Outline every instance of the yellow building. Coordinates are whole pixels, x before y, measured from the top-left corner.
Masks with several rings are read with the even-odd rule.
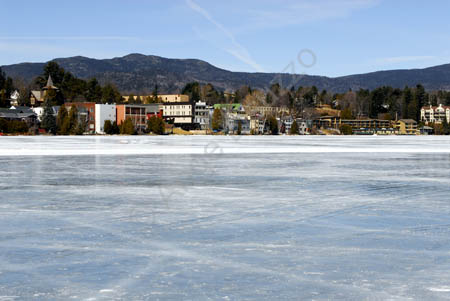
[[[399,134],[404,135],[417,135],[418,133],[417,127],[417,123],[415,120],[409,119],[402,119],[397,121],[396,126],[398,128],[399,132]]]
[[[189,97],[188,95],[176,94],[171,94],[167,95],[158,95],[158,99],[159,97],[163,103],[171,103],[182,102],[186,103],[189,102]]]

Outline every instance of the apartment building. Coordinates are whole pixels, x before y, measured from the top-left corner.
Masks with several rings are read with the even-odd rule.
[[[250,115],[254,115],[258,114],[263,115],[268,115],[279,116],[288,115],[289,113],[289,108],[285,107],[265,106],[243,106],[244,111],[248,114]]]
[[[189,95],[177,95],[159,95],[159,96],[163,102],[163,115],[165,120],[177,126],[187,129],[193,129],[193,116],[194,104],[189,101]]]
[[[146,105],[122,104],[116,106],[116,119],[117,125],[122,124],[125,120],[129,118],[132,122],[135,128],[138,132],[142,132],[146,129],[147,113],[147,109]]]
[[[210,129],[210,115],[211,107],[207,106],[206,102],[199,101],[194,103],[194,124],[200,128],[201,130],[205,130]]]
[[[426,106],[421,108],[421,121],[428,123],[441,123],[445,121],[445,120],[450,123],[450,106],[444,106],[441,104],[438,106]]]
[[[95,104],[95,132],[98,134],[105,134],[104,129],[104,124],[106,120],[110,120],[113,123],[117,122],[116,121],[116,105],[114,104]]]
[[[401,135],[416,135],[418,134],[417,123],[415,120],[409,119],[400,119],[402,120],[398,120],[396,124],[396,128],[398,129],[398,133]]]

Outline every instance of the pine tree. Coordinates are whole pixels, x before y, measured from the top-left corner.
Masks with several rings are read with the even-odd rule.
[[[147,123],[147,128],[150,132],[154,134],[161,135],[165,133],[165,124],[163,119],[159,117],[155,116],[151,116],[153,117],[150,117]]]
[[[109,120],[105,120],[103,128],[104,129],[104,133],[109,135],[112,134],[113,134],[113,126],[111,121]]]
[[[67,119],[68,113],[66,108],[65,105],[61,105],[58,111],[58,113],[56,119],[57,130],[58,134],[66,135],[67,133],[67,129],[66,129],[65,128],[63,132],[63,126],[64,123]],[[67,128],[67,125],[65,127]]]
[[[128,135],[132,135],[136,133],[132,120],[129,118],[127,118],[120,126],[120,134]]]
[[[69,132],[69,134],[76,134],[76,133],[78,126],[78,110],[76,106],[74,105],[72,105],[68,114]]]
[[[294,135],[298,135],[299,133],[299,128],[296,120],[294,120],[292,124],[290,129],[290,133],[288,134]]]
[[[41,127],[42,128],[46,130],[46,132],[53,134],[56,134],[57,130],[56,118],[55,117],[53,113],[53,109],[49,101],[46,101],[44,105],[45,105],[42,118]]]

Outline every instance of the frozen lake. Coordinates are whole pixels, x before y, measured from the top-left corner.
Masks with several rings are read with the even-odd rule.
[[[122,137],[0,137],[0,300],[294,300],[305,299],[324,300],[335,299],[358,300],[450,300],[450,137],[212,137],[208,136]]]

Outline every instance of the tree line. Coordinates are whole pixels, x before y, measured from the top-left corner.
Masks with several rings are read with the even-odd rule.
[[[371,90],[361,89],[357,91],[350,90],[344,93],[331,93],[325,90],[319,91],[316,86],[308,87],[304,86],[284,88],[278,83],[274,83],[265,90],[253,89],[249,86],[243,85],[232,93],[225,94],[217,90],[210,84],[203,85],[196,83],[188,83],[181,92],[188,95],[194,100],[205,100],[209,106],[218,103],[239,103],[249,106],[282,106],[290,108],[294,117],[315,118],[314,113],[311,109],[318,105],[328,105],[332,108],[342,110],[347,119],[362,117],[376,118],[392,120],[398,118],[420,120],[420,111],[422,107],[430,104],[434,106],[441,104],[450,106],[450,91],[435,91],[427,92],[420,83],[414,87],[406,87],[402,89],[385,86]]]
[[[87,80],[81,79],[76,77],[71,73],[66,71],[55,62],[51,61],[44,66],[43,73],[30,83],[28,84],[19,79],[14,80],[10,77],[6,77],[0,67],[0,107],[8,107],[11,93],[15,90],[19,91],[20,97],[18,101],[19,105],[30,106],[30,94],[32,90],[41,90],[47,83],[48,77],[51,76],[53,83],[58,89],[46,92],[46,100],[50,101],[52,105],[61,105],[65,102],[84,102],[109,103],[122,103],[122,96],[118,89],[112,84],[108,83],[102,86],[95,77]]]

